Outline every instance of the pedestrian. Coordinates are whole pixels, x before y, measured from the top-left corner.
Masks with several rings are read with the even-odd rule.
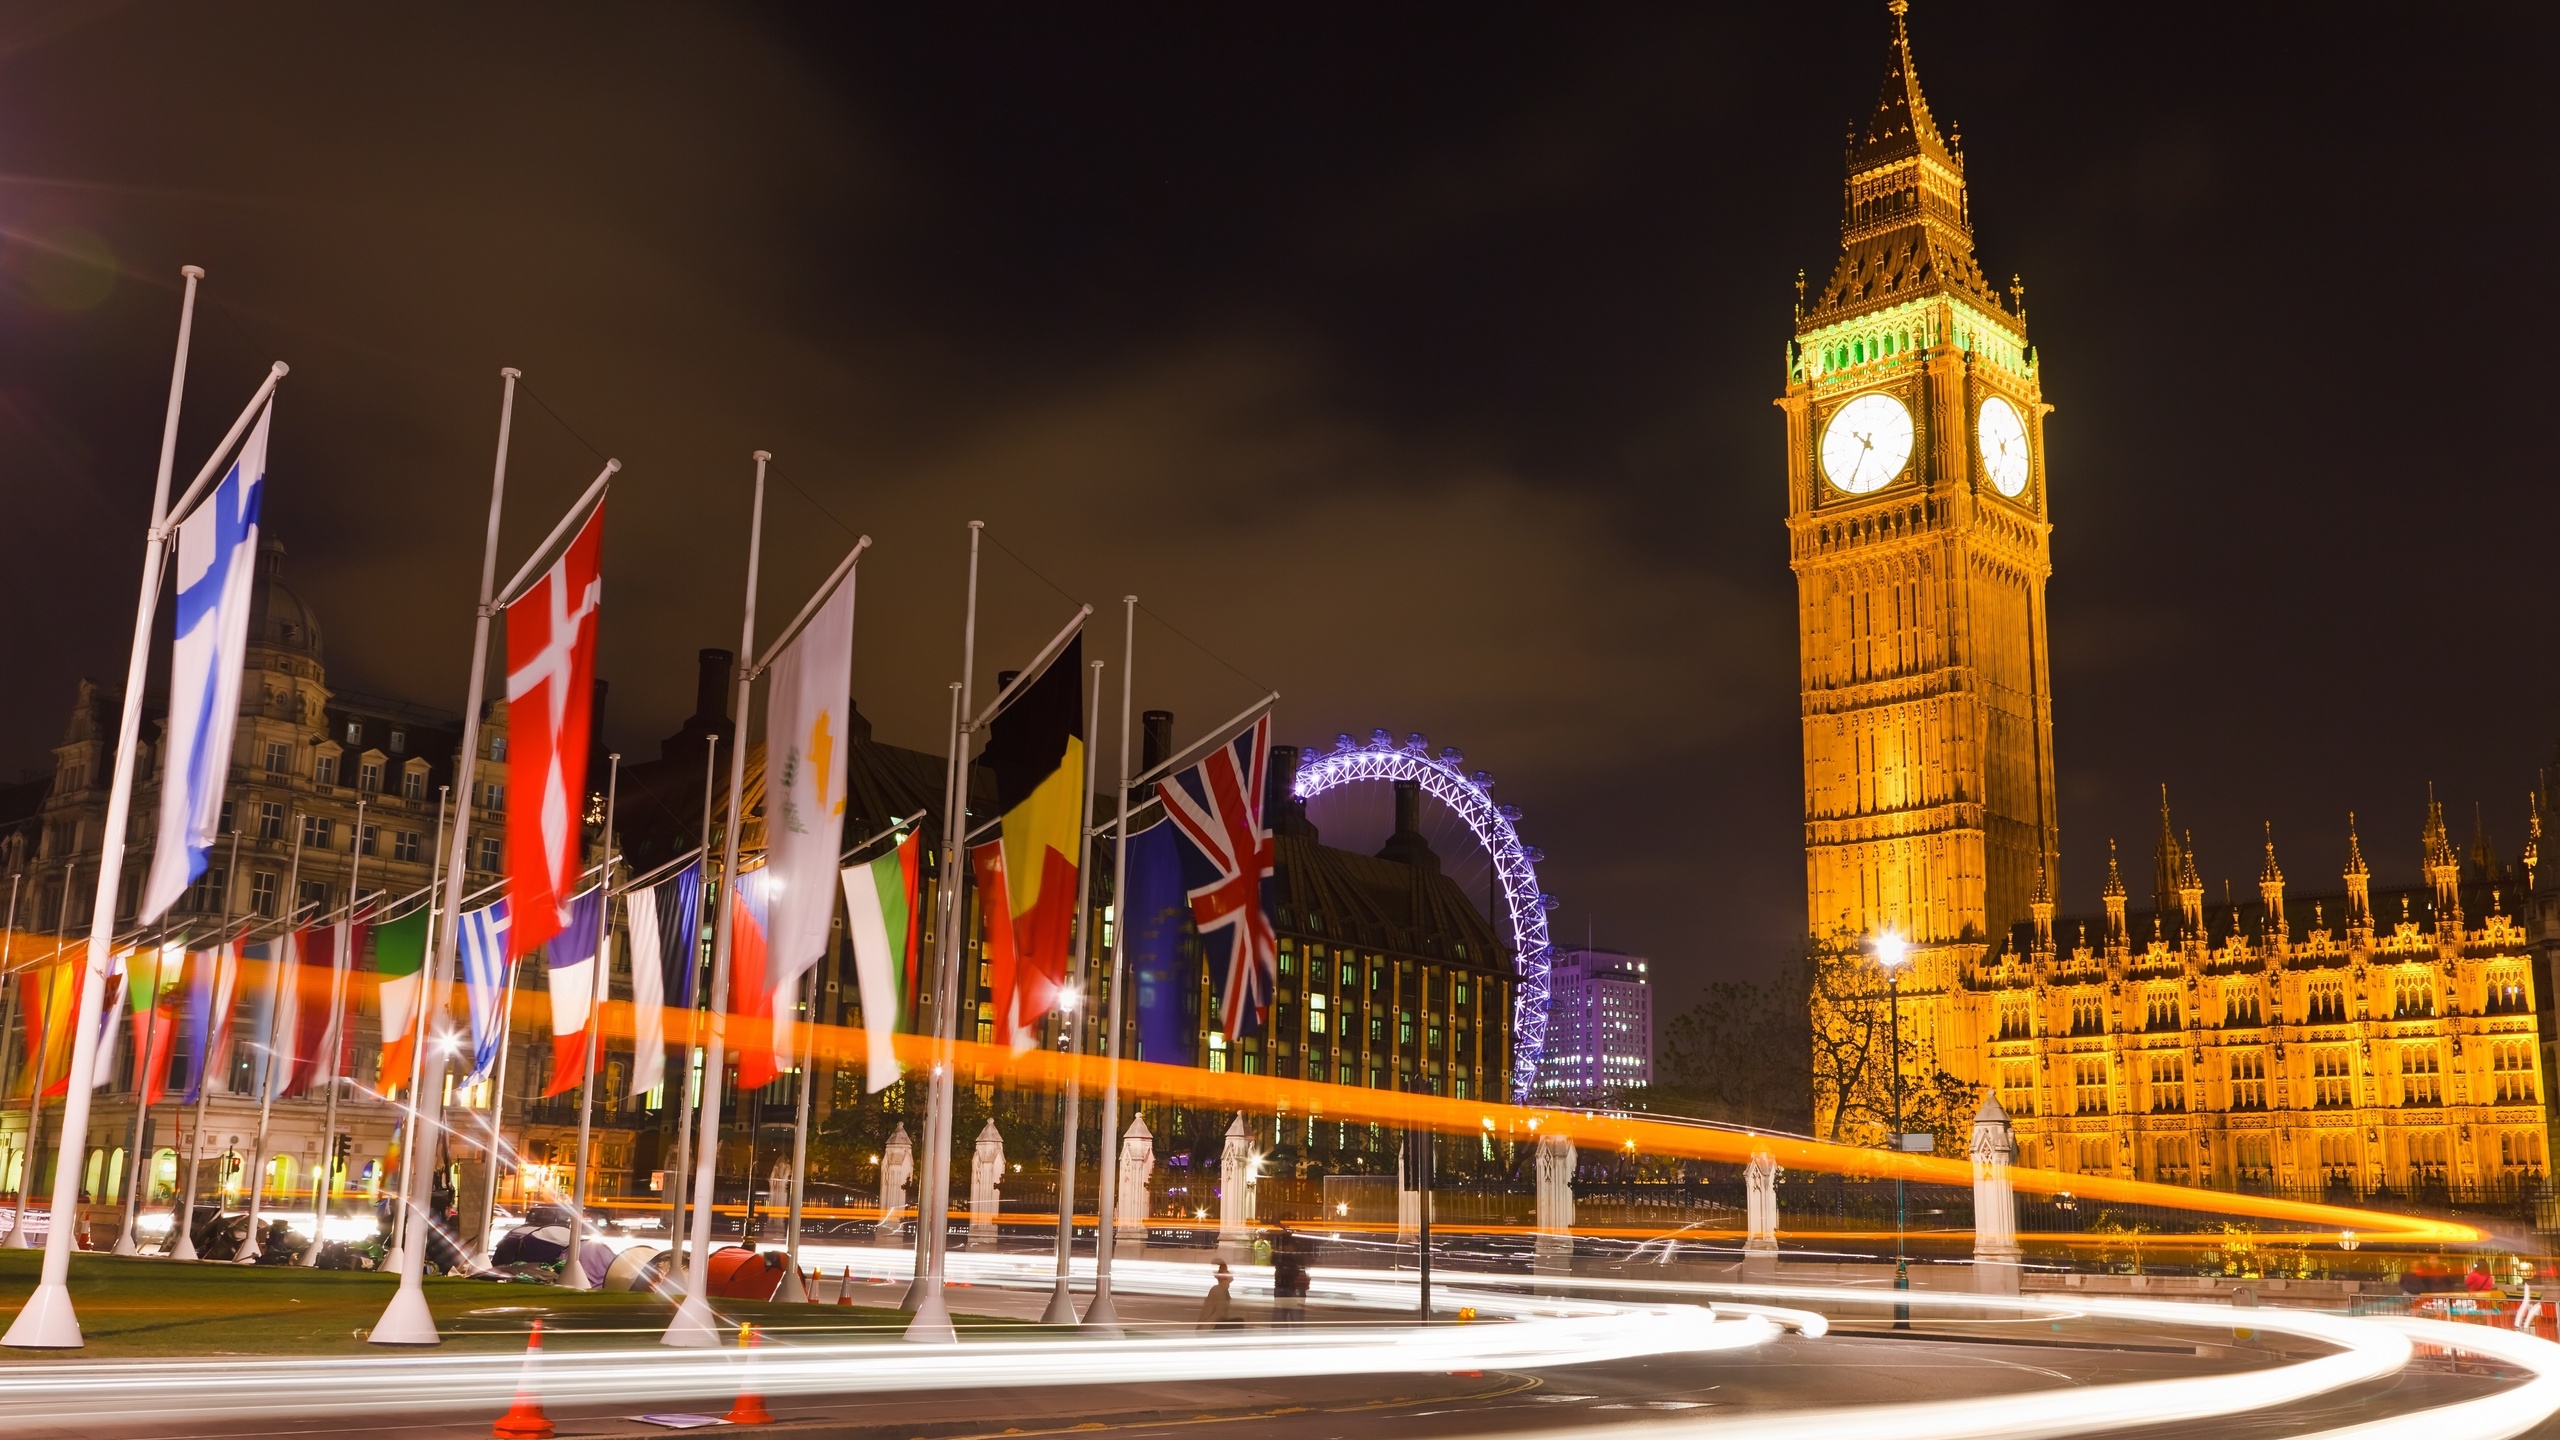
[[[1297,1236],[1284,1225],[1275,1231],[1272,1244],[1274,1273],[1273,1284],[1274,1301],[1273,1316],[1275,1324],[1292,1327],[1304,1324],[1309,1286],[1307,1268],[1301,1244]]]
[[[2467,1292],[2474,1293],[2486,1292],[2494,1288],[2494,1282],[2483,1262],[2475,1262],[2464,1279],[2464,1287]]]
[[[1227,1265],[1221,1261],[1216,1267],[1213,1285],[1204,1297],[1198,1318],[1198,1328],[1203,1330],[1232,1328],[1237,1324],[1234,1318],[1231,1293],[1232,1275]]]

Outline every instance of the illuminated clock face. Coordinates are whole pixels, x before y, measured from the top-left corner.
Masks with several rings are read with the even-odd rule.
[[[1902,473],[1913,449],[1914,431],[1909,411],[1897,400],[1883,393],[1872,393],[1853,399],[1834,413],[1823,435],[1820,458],[1825,475],[1832,485],[1847,494],[1862,495],[1881,489]]]
[[[1984,469],[1994,488],[2003,496],[2015,498],[2025,490],[2030,474],[2029,441],[2021,415],[2014,405],[2004,398],[1994,396],[1983,401],[1978,414],[1978,440]]]

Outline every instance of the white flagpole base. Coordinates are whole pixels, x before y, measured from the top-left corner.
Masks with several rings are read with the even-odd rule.
[[[5,1239],[0,1241],[0,1248],[16,1249],[23,1250],[32,1248],[27,1237],[27,1229],[24,1215],[20,1215]]]
[[[930,1344],[956,1344],[957,1336],[944,1301],[941,1284],[928,1280],[929,1287],[903,1337],[907,1342]]]
[[[80,1349],[85,1343],[66,1285],[56,1283],[39,1285],[0,1342],[9,1348]]]
[[[120,1256],[132,1256],[140,1253],[132,1238],[131,1227],[124,1227],[120,1232],[118,1241],[112,1248],[111,1253]]]
[[[1095,1293],[1084,1314],[1083,1329],[1099,1338],[1122,1339],[1125,1334],[1113,1303],[1108,1276],[1098,1279]]]
[[[169,1252],[169,1257],[176,1260],[193,1261],[199,1258],[193,1243],[191,1231],[186,1225],[172,1221],[175,1232],[174,1244]]]
[[[689,1294],[679,1306],[666,1331],[662,1334],[660,1343],[678,1348],[717,1348],[721,1342],[719,1323],[705,1302]]]
[[[420,1284],[415,1278],[404,1274],[401,1284],[381,1317],[367,1336],[368,1342],[375,1345],[432,1346],[442,1343]]]
[[[582,1240],[579,1244],[570,1248],[564,1255],[563,1275],[559,1288],[580,1291],[591,1290],[595,1287],[588,1277],[583,1262],[583,1252],[586,1242]]]
[[[1068,1280],[1064,1277],[1059,1277],[1047,1308],[1040,1323],[1047,1325],[1075,1327],[1081,1323],[1074,1307]]]
[[[810,1301],[803,1278],[796,1265],[786,1263],[784,1276],[774,1298],[777,1303],[791,1303],[804,1304]]]

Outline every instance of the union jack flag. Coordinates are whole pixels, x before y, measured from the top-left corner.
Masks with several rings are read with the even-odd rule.
[[[1248,1014],[1259,1024],[1276,984],[1277,941],[1264,897],[1264,883],[1274,872],[1274,844],[1263,817],[1269,750],[1269,718],[1266,714],[1234,739],[1159,785],[1158,792],[1178,837],[1183,880],[1204,955],[1215,972],[1223,952],[1224,981],[1220,988],[1223,1031],[1230,1040],[1241,1036]]]

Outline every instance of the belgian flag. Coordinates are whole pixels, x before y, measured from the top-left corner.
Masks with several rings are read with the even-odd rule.
[[[1000,926],[1012,944],[990,943],[991,961],[1012,951],[1012,965],[991,965],[997,1040],[1024,1049],[1031,1043],[1030,1025],[1052,1009],[1065,979],[1074,917],[1085,763],[1082,723],[1084,669],[1080,634],[1072,638],[993,721],[981,762],[993,772],[1001,818],[1001,866],[978,865],[988,882],[981,889],[981,908],[993,942]]]

